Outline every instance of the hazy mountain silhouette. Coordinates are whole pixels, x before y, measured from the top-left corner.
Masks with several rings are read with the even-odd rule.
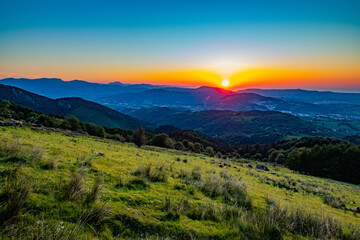
[[[44,78],[31,80],[29,79],[17,79],[10,78],[1,80],[0,83],[18,87],[50,98],[71,97],[80,97],[112,108],[121,112],[125,108],[147,108],[157,106],[161,107],[164,106],[176,109],[182,109],[195,111],[212,110],[232,110],[236,111],[249,110],[275,110],[303,117],[325,117],[339,119],[360,119],[360,94],[356,93],[344,93],[312,91],[297,89],[273,90],[251,89],[234,92],[218,88],[209,87],[189,88],[184,88],[144,84],[124,84],[120,82],[114,82],[107,84],[91,83],[77,80],[65,82],[60,79],[50,79]]]
[[[345,93],[326,91],[314,91],[298,89],[248,89],[244,90],[241,90],[237,93],[254,93],[269,97],[280,98],[285,100],[289,100],[293,101],[310,103],[319,104],[343,103],[350,104],[360,104],[360,93]]]

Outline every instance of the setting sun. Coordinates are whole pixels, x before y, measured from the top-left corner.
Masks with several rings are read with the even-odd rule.
[[[230,82],[229,83],[229,79],[223,79],[221,83],[224,87],[227,87],[228,86]]]

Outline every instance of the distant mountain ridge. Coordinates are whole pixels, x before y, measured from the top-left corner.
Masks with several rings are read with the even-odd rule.
[[[55,99],[48,98],[17,88],[0,84],[0,99],[5,99],[41,112],[63,115],[74,115],[82,121],[93,123],[103,126],[127,129],[133,129],[143,126],[149,129],[180,129],[191,129],[202,133],[212,138],[219,139],[233,145],[265,143],[296,137],[309,136],[337,136],[337,133],[329,129],[309,122],[289,114],[268,110],[272,106],[290,104],[283,100],[259,95],[252,93],[233,94],[233,92],[215,88],[203,87],[189,91],[189,89],[174,88],[171,92],[164,89],[151,89],[144,91],[152,93],[156,91],[158,99],[171,98],[168,94],[185,97],[191,92],[190,101],[197,101],[198,105],[205,104],[212,106],[218,104],[223,104],[222,108],[241,108],[248,111],[217,110],[195,111],[176,110],[166,107],[157,107],[137,109],[127,109],[125,114],[120,113],[108,107],[77,97],[71,97]],[[130,102],[137,99],[138,94],[132,93],[134,97],[130,98],[130,94],[126,94]],[[145,95],[151,102],[157,99],[153,94]],[[172,125],[167,127],[161,125]]]
[[[78,97],[61,98],[55,100],[36,94],[27,91],[19,88],[4,85],[0,84],[0,99],[4,100],[8,100],[16,104],[28,107],[36,111],[61,115],[74,115],[82,121],[108,127],[114,127],[126,129],[134,129],[140,126],[145,126],[150,125],[142,121],[138,120],[130,116],[118,112],[112,109],[93,102],[88,101]]]
[[[63,81],[60,79],[17,79],[9,78],[0,80],[2,84],[14,86],[54,99],[62,97],[80,97],[109,107],[119,111],[129,108],[135,109],[157,107],[169,107],[175,109],[189,110],[193,111],[218,110],[247,111],[245,110],[279,111],[301,117],[314,118],[322,117],[334,119],[360,120],[360,93],[344,93],[313,91],[298,89],[269,90],[257,89],[248,89],[235,92],[218,88],[211,87],[185,88],[167,86],[144,84],[124,84],[120,82],[113,82],[108,84],[92,83],[78,80],[70,81]]]
[[[360,93],[346,93],[326,91],[305,90],[301,89],[246,89],[244,90],[240,90],[236,92],[241,93],[255,93],[264,96],[283,99],[288,100],[302,102],[317,104],[330,104],[339,103],[356,104],[360,104]]]
[[[140,90],[146,89],[157,88],[156,86],[145,84],[137,84],[131,85],[123,84],[119,82],[106,84],[97,83],[93,83],[80,80],[64,81],[58,78],[44,78],[34,79],[18,78],[20,79],[12,78],[8,78],[0,80],[0,84],[2,84],[16,87],[38,94],[42,95],[46,97],[55,99],[65,97],[80,97],[89,100],[100,97],[104,95],[127,92],[136,92],[140,87]]]

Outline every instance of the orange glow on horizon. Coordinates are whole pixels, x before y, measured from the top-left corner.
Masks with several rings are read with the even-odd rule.
[[[259,88],[360,88],[360,70],[354,69],[340,71],[335,69],[325,70],[307,69],[301,70],[297,69],[265,68],[260,68],[256,69],[247,69],[229,76],[222,76],[209,70],[193,70],[171,71],[152,71],[148,70],[140,73],[133,71],[116,71],[108,69],[107,70],[91,69],[85,72],[80,70],[78,75],[72,72],[62,71],[62,75],[56,75],[52,72],[44,74],[33,74],[33,72],[25,72],[21,75],[9,74],[2,74],[1,78],[12,77],[36,78],[49,77],[53,77],[60,78],[66,81],[77,79],[91,82],[106,83],[116,81],[133,84],[142,83],[165,85],[173,85],[194,87],[205,86],[220,87],[230,89]],[[228,86],[224,86],[221,81],[225,78],[229,80]]]

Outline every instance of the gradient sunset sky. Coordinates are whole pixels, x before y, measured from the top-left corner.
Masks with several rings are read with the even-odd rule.
[[[79,79],[94,82],[110,82],[168,84],[194,86],[206,85],[211,86],[220,86],[222,79],[226,78],[230,80],[229,88],[259,88],[360,89],[360,0],[297,1],[287,0],[268,1],[202,0],[178,0],[78,1],[40,1],[0,0],[0,78],[13,77],[37,78],[44,77],[55,77],[67,80]]]

